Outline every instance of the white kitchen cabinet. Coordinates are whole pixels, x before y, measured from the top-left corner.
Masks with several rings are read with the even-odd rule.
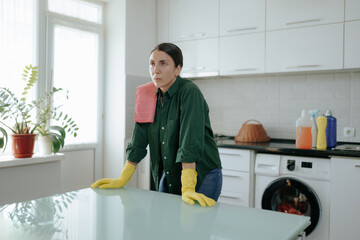
[[[171,42],[178,41],[193,39],[206,38],[211,37],[215,37],[219,35],[219,0],[170,0],[169,5],[169,37]]]
[[[267,32],[266,39],[266,72],[280,72],[303,71],[323,70],[334,69],[343,69],[343,23],[339,24],[333,24],[318,26],[273,31]]]
[[[360,68],[360,44],[359,46],[360,40],[360,20],[357,21],[345,22],[344,54],[344,68]]]
[[[239,35],[235,36],[221,37],[220,40],[220,75],[236,75],[258,73],[263,73],[265,70],[265,31],[260,33],[256,33]]]
[[[223,185],[221,194],[219,198],[219,202],[229,203],[249,207],[253,207],[253,165],[254,161],[253,152],[249,150],[245,150],[225,148],[219,148],[220,156],[222,164],[223,181]]]
[[[358,0],[345,0],[345,21],[356,20],[356,19],[360,19],[360,1]]]
[[[360,224],[360,206],[359,208],[360,190],[358,184],[360,181],[360,158],[345,158],[335,157],[331,159],[331,167],[330,190],[330,240],[347,239],[359,239],[360,233],[359,222]]]
[[[265,31],[265,0],[254,0],[250,1],[246,0],[220,0],[220,35],[223,36],[230,35]]]
[[[344,22],[344,0],[318,0],[314,1],[308,0],[268,0],[266,10],[266,29],[270,30],[299,27],[306,26],[322,24]]]
[[[219,50],[218,52],[219,38],[210,38],[208,39],[195,40],[179,42],[176,43],[182,51],[184,60],[184,64],[181,73],[181,77],[193,77],[216,76],[219,74]]]

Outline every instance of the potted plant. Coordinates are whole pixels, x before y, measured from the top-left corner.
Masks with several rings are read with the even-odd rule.
[[[8,140],[7,130],[11,132],[13,154],[15,158],[22,158],[31,157],[33,154],[34,143],[36,134],[48,137],[52,142],[54,152],[57,152],[61,146],[64,146],[65,132],[66,129],[75,136],[78,129],[74,121],[61,112],[58,116],[56,116],[59,109],[59,107],[53,107],[53,95],[63,89],[59,88],[54,88],[42,97],[30,102],[27,100],[29,89],[30,91],[37,81],[38,67],[30,65],[25,67],[23,74],[23,79],[26,83],[26,84],[20,97],[15,95],[9,88],[0,88],[0,126],[0,148],[5,150]],[[63,120],[63,126],[50,126],[50,119]]]

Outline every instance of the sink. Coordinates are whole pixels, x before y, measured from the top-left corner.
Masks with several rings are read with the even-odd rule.
[[[334,149],[337,150],[353,151],[360,151],[360,145],[350,144],[346,144],[338,146]]]

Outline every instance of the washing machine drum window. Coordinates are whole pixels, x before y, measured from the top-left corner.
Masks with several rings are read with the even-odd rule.
[[[264,209],[300,215],[309,216],[311,219],[311,223],[305,231],[307,236],[314,230],[319,222],[321,214],[321,209],[320,202],[315,192],[306,184],[295,179],[289,178],[282,178],[276,180],[269,185],[266,189],[263,195],[262,202],[262,208]]]

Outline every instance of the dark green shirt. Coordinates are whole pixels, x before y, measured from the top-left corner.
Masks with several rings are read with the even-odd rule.
[[[131,141],[128,146],[126,151],[128,160],[137,163],[145,157],[147,152],[146,148],[149,143],[150,155],[150,163],[153,178],[157,191],[162,172],[165,171],[168,188],[170,193],[181,194],[181,178],[182,162],[190,163],[195,162],[198,175],[197,180],[197,188],[200,186],[204,178],[209,171],[215,168],[221,168],[221,163],[217,146],[214,140],[209,118],[209,108],[200,90],[195,84],[188,80],[178,77],[172,85],[163,95],[163,103],[161,99],[162,92],[158,87],[157,92],[157,103],[154,121],[153,123],[135,123],[134,129]]]

